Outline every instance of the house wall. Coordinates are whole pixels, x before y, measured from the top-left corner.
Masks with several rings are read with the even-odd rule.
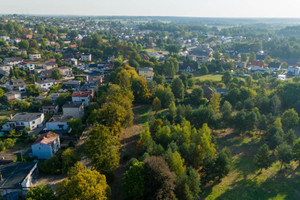
[[[41,83],[43,84],[37,83],[36,82],[37,87],[38,87],[43,90],[47,90],[53,86],[53,82],[48,82],[46,83]]]
[[[41,143],[37,143],[37,144],[32,145],[32,152],[33,156],[37,157],[39,159],[47,159],[53,156],[53,154],[52,147],[49,145]]]
[[[72,101],[75,102],[84,102],[84,105],[85,107],[89,105],[89,97],[72,97]]]
[[[73,118],[81,119],[83,117],[84,111],[82,107],[78,108],[63,108],[63,115],[69,115],[75,117]]]
[[[21,184],[23,188],[31,187],[32,185],[33,179],[33,175],[34,173],[37,169],[37,165],[36,163],[29,173],[25,178]]]
[[[146,78],[148,80],[152,80],[153,79],[153,75],[154,75],[153,71],[139,71],[139,75]]]
[[[46,125],[46,127],[48,131],[55,130],[68,130],[68,127],[67,122],[47,122]],[[60,127],[63,126],[63,128]]]

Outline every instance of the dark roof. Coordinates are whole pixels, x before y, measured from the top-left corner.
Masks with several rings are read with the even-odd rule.
[[[78,109],[81,105],[82,107],[83,102],[77,102],[67,101],[63,106],[63,108],[72,108],[77,107]]]
[[[12,162],[8,163],[4,162],[0,162],[0,171],[2,175],[3,179],[0,182],[0,188],[4,189],[7,188],[20,188],[22,187],[21,184],[26,177],[34,167],[35,167],[36,163],[30,162]]]
[[[258,60],[262,60],[261,61],[265,59],[266,55],[256,55],[256,59]]]
[[[269,63],[268,67],[271,68],[280,68],[281,67],[281,63],[274,62],[270,62],[272,63]]]
[[[40,117],[41,117],[42,113],[17,113],[17,114],[13,116],[13,118],[9,121],[14,121],[18,122],[16,121],[26,122],[34,120]]]

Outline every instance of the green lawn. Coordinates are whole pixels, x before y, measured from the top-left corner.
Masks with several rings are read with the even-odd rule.
[[[134,122],[134,124],[144,124],[148,122],[148,118],[150,113],[149,113],[151,106],[147,105],[138,105],[140,106],[135,106],[133,107],[133,111],[135,115]]]
[[[229,200],[233,199],[254,200],[260,199],[261,200],[274,199],[278,200],[289,199],[299,199],[300,195],[300,167],[298,163],[292,162],[288,167],[283,170],[280,170],[280,163],[274,161],[271,167],[261,172],[254,167],[253,156],[256,152],[257,148],[263,143],[256,137],[252,137],[245,135],[239,136],[232,133],[221,137],[217,137],[218,143],[221,148],[226,146],[230,148],[234,156],[233,166],[231,172],[218,183],[209,187],[205,188],[203,198],[209,200]],[[275,160],[274,156],[272,160]]]
[[[198,76],[194,77],[195,80],[206,81],[206,80],[217,81],[221,81],[222,77],[222,75],[218,75],[210,74],[208,75]]]

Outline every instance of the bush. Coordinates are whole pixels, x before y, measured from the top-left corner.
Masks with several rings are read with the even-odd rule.
[[[62,165],[58,158],[55,155],[50,158],[46,160],[38,162],[38,167],[39,171],[40,171],[46,174],[51,174],[51,175],[55,174],[59,174],[61,173],[61,169]]]

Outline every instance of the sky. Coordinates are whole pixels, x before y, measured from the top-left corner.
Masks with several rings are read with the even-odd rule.
[[[0,14],[19,14],[64,15],[77,15],[100,16],[174,16],[197,17],[240,17],[244,18],[253,17],[259,18],[263,17],[272,18],[300,18],[300,14],[299,10],[300,4],[300,0],[146,0],[65,0],[0,0]]]

